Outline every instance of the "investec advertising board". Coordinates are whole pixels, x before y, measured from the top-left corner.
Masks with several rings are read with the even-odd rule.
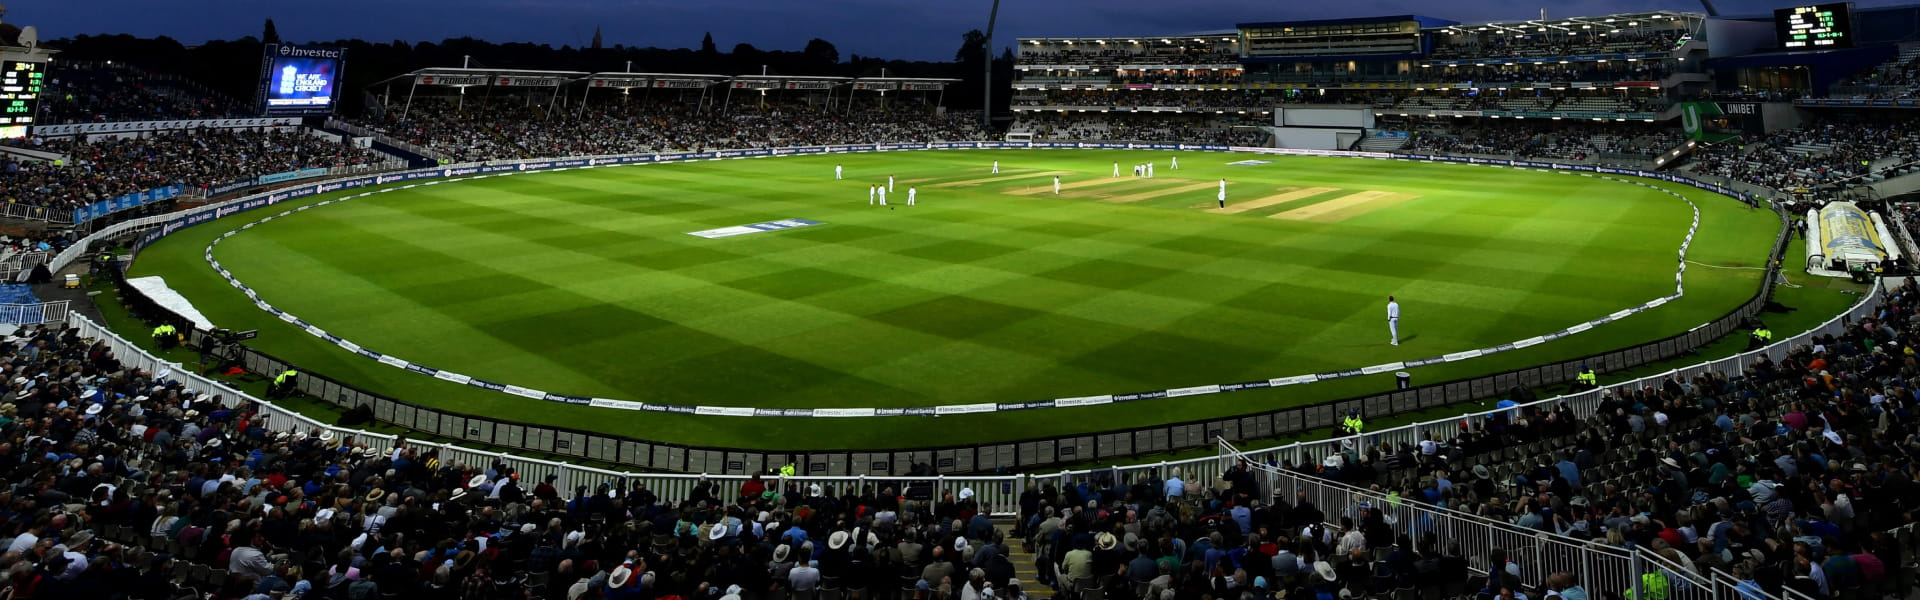
[[[263,116],[326,115],[333,114],[341,87],[346,50],[338,47],[308,47],[289,44],[266,44],[262,63],[258,98]]]

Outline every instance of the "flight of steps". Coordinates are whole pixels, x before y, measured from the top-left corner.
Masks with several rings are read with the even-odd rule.
[[[1024,539],[1013,536],[1013,523],[996,520],[996,526],[1006,537],[1008,548],[1008,558],[1013,564],[1021,589],[1028,598],[1035,600],[1051,600],[1055,595],[1054,590],[1040,583],[1034,555],[1024,549]]]
[[[1834,145],[1827,143],[1801,143],[1788,146],[1783,150],[1792,155],[1809,155],[1822,156],[1832,152]]]
[[[1405,137],[1377,136],[1368,135],[1361,140],[1358,146],[1358,150],[1373,152],[1387,152],[1400,149],[1406,145],[1411,138]]]

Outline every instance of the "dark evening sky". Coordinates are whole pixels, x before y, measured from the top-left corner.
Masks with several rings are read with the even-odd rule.
[[[273,18],[284,40],[299,42],[357,38],[373,41],[435,41],[467,35],[492,41],[584,46],[599,25],[607,45],[697,47],[703,33],[710,31],[723,52],[744,41],[762,49],[798,50],[814,36],[834,43],[844,59],[852,54],[901,59],[950,60],[965,30],[984,27],[992,0],[471,0],[449,1],[407,0],[188,0],[180,3],[145,0],[36,0],[9,4],[6,22],[39,27],[43,40],[82,34],[125,33],[142,36],[168,35],[189,44],[259,34],[264,19]],[[1667,0],[1555,0],[1531,3],[1508,0],[1348,0],[1340,2],[1297,2],[1266,0],[1006,0],[1002,5],[995,47],[1009,47],[1014,37],[1166,35],[1230,29],[1236,22],[1371,16],[1413,13],[1468,22],[1536,18],[1543,7],[1550,18],[1652,10],[1701,11],[1699,3]],[[1750,0],[1717,0],[1722,15],[1760,14],[1791,3]],[[1856,7],[1911,3],[1863,0]]]

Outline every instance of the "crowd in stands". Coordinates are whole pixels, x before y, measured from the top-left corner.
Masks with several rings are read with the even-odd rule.
[[[1774,189],[1810,188],[1870,174],[1886,167],[1920,161],[1920,124],[1910,119],[1863,119],[1822,121],[1770,134],[1760,143],[1714,146],[1695,151],[1692,169],[1695,173],[1716,176]],[[1796,151],[1796,146],[1813,150]]]
[[[14,157],[0,158],[0,199],[8,203],[68,210],[134,192],[177,184],[192,189],[255,176],[309,168],[373,164],[382,158],[379,154],[343,143],[339,138],[314,136],[303,131],[207,129],[157,132],[134,138],[105,138],[89,141],[70,138],[20,140],[21,147],[63,155],[63,161],[40,161]]]
[[[1583,94],[1576,92],[1538,92],[1522,89],[1504,94],[1486,91],[1466,91],[1444,90],[1406,95],[1395,107],[1449,110],[1608,112],[1614,113],[1643,112],[1656,112],[1666,106],[1665,100],[1648,95]]]
[[[176,77],[151,73],[124,63],[114,64],[86,61],[55,61],[46,76],[37,117],[38,125],[77,123],[203,119],[252,116],[250,108],[232,99],[213,93],[198,85]]]
[[[1914,583],[1912,541],[1899,539],[1920,518],[1920,430],[1915,429],[1919,402],[1910,383],[1920,372],[1914,353],[1920,344],[1920,289],[1909,283],[1894,290],[1872,315],[1849,324],[1844,332],[1795,348],[1780,362],[1761,357],[1733,372],[1677,375],[1655,386],[1608,389],[1594,414],[1578,414],[1566,405],[1522,409],[1411,444],[1358,448],[1287,468],[1544,532],[1654,552],[1679,568],[1705,574],[1715,568],[1778,598],[1786,588],[1814,599],[1908,597]],[[1378,516],[1359,511],[1355,546],[1370,552],[1390,543],[1393,556],[1406,552],[1406,541],[1375,534]],[[1424,575],[1418,561],[1366,559],[1365,552],[1353,556],[1400,577]],[[1525,553],[1487,557],[1494,571],[1536,569]],[[1682,583],[1663,574],[1642,578],[1651,598]],[[1328,515],[1352,514],[1356,507],[1318,507]],[[1617,596],[1622,590],[1585,590],[1591,596]],[[1487,588],[1497,595],[1505,577],[1497,576]]]
[[[782,104],[763,107],[745,105],[726,110],[693,107],[678,103],[648,102],[593,104],[582,114],[570,109],[547,115],[543,110],[526,108],[520,100],[470,101],[461,106],[452,101],[416,99],[405,113],[390,111],[387,119],[367,124],[375,129],[461,161],[581,155],[737,149],[855,143],[957,141],[983,139],[976,116],[932,114],[926,107],[911,104],[891,111],[826,109],[797,104]]]
[[[1117,113],[1095,114],[1020,113],[1009,132],[1031,132],[1035,139],[1070,141],[1121,140],[1265,147],[1270,145],[1271,136],[1263,126],[1236,127],[1237,121],[1220,121],[1198,116],[1176,117],[1165,114],[1125,114]]]
[[[1920,57],[1902,61],[1897,59],[1867,69],[1834,85],[1853,87],[1852,93],[1836,94],[1842,96],[1880,99],[1884,98],[1901,99],[1914,97],[1913,85],[1920,84]]]
[[[1568,32],[1531,33],[1516,37],[1503,30],[1488,32],[1471,32],[1456,36],[1436,36],[1432,59],[1470,59],[1485,58],[1554,57],[1609,53],[1659,52],[1672,50],[1687,32],[1681,29],[1600,31],[1596,30],[1579,30]]]
[[[1468,81],[1477,83],[1566,82],[1656,81],[1665,78],[1672,70],[1664,61],[1650,61],[1625,63],[1617,62],[1602,65],[1596,63],[1499,66],[1492,65],[1425,69],[1419,76],[1423,79],[1433,79],[1443,81]]]
[[[935,498],[882,484],[844,487],[756,478],[725,489],[705,479],[683,497],[663,497],[639,480],[556,487],[554,478],[526,478],[504,463],[466,464],[404,442],[370,447],[325,431],[286,431],[254,408],[192,393],[161,375],[128,369],[106,347],[68,331],[35,328],[0,342],[0,518],[6,593],[19,600],[82,598],[272,600],[337,598],[733,600],[832,597],[938,600],[1022,600],[1043,585],[1084,598],[1131,600],[1386,598],[1410,589],[1415,596],[1628,598],[1618,581],[1590,582],[1573,573],[1546,573],[1523,548],[1463,549],[1365,503],[1319,506],[1300,496],[1270,495],[1244,461],[1213,482],[1154,470],[1129,480],[1107,475],[1030,485],[1014,506],[982,506],[967,489]],[[1915,419],[1920,290],[1909,284],[1893,292],[1877,312],[1778,361],[1760,358],[1736,373],[1711,373],[1607,393],[1596,415],[1575,414],[1568,405],[1521,409],[1405,445],[1358,445],[1281,468],[1589,543],[1652,551],[1675,571],[1722,571],[1777,598],[1788,588],[1814,600],[1874,599],[1908,590],[1912,555],[1897,538],[1920,510],[1920,441]],[[1691,584],[1651,569],[1639,577],[1649,599]],[[1011,556],[1016,544],[1034,554],[1034,580],[1021,581]],[[1010,535],[989,518],[995,513],[1020,515]]]
[[[1408,119],[1402,127],[1415,132],[1409,150],[1417,152],[1453,154],[1479,154],[1518,158],[1582,161],[1626,158],[1645,159],[1671,149],[1682,141],[1681,133],[1670,128],[1642,123],[1599,123],[1538,121],[1532,122],[1460,122],[1454,118]]]

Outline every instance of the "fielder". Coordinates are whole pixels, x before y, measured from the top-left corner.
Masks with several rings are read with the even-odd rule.
[[[1053,176],[1053,192],[1056,196],[1060,193],[1061,185],[1059,176]]]
[[[1170,168],[1173,170],[1178,170],[1179,168],[1178,163],[1177,156],[1171,158],[1171,163]]]
[[[873,185],[870,185],[869,190],[869,204],[874,205],[876,200],[877,186]]]
[[[1400,308],[1393,296],[1390,295],[1387,307],[1387,314],[1392,341],[1392,345],[1398,346],[1397,327],[1397,320],[1400,315]]]
[[[835,180],[843,180],[843,168],[841,164],[836,164],[835,169]]]
[[[1113,172],[1112,177],[1116,178],[1120,176],[1120,174],[1117,161],[1113,163]]]
[[[880,206],[887,206],[887,188],[883,186],[876,186],[878,194],[878,202]]]
[[[1000,174],[1000,167],[999,163],[996,159],[992,164],[991,174]]]
[[[894,191],[894,176],[890,174],[888,178],[887,191]]]
[[[1217,197],[1219,208],[1224,211],[1224,203],[1226,196],[1226,181],[1223,177],[1219,183],[1219,189]]]
[[[910,186],[910,187],[907,193],[907,206],[914,206],[916,201],[917,192],[916,188]]]
[[[1154,164],[1150,162],[1146,166],[1146,178],[1154,178]]]

